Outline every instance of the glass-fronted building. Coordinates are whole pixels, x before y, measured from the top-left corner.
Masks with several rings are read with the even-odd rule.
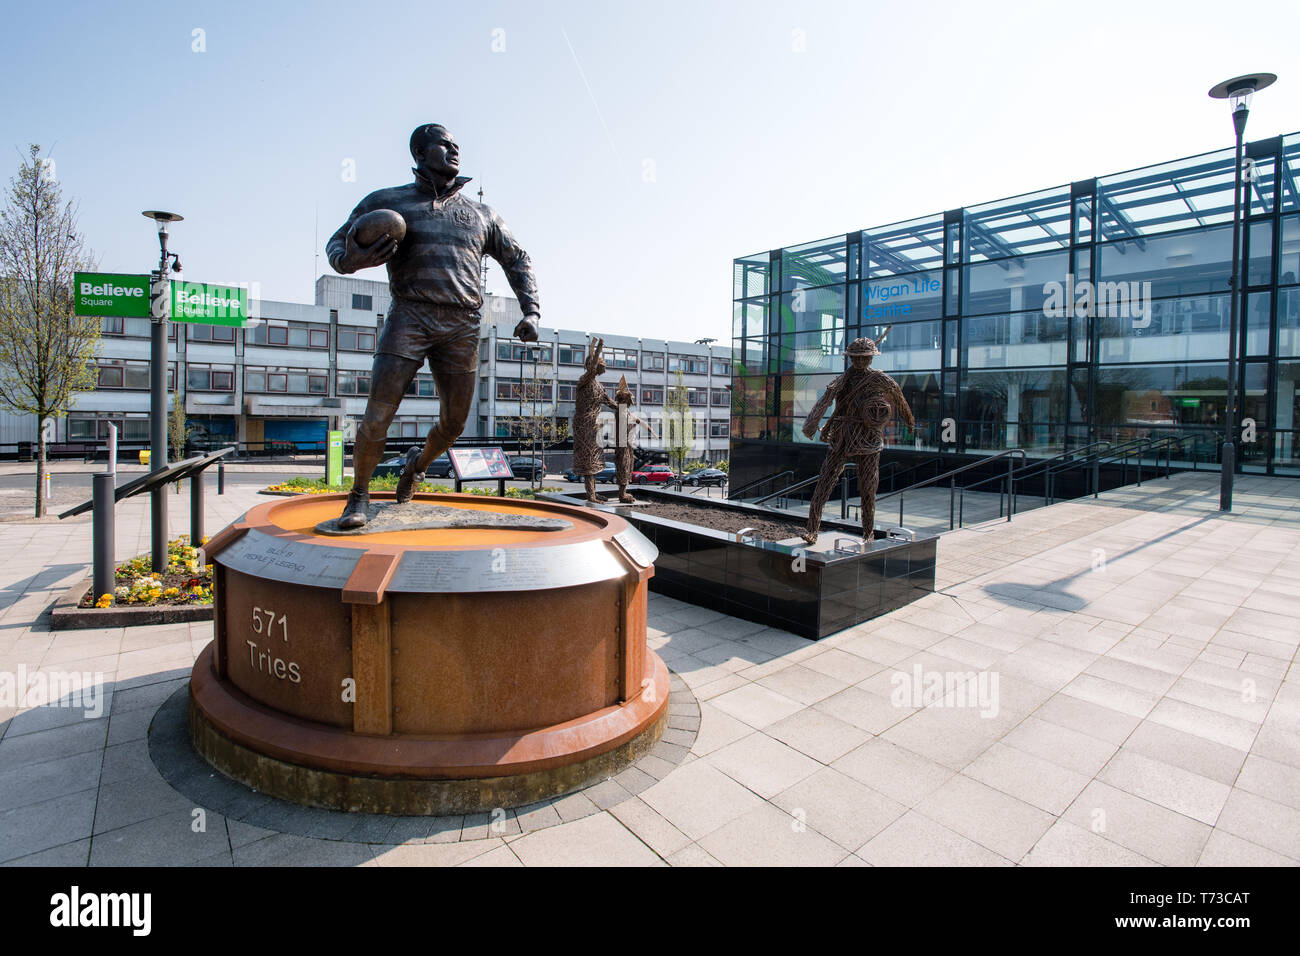
[[[896,422],[887,439],[896,453],[917,449],[975,455],[1016,447],[1044,457],[1097,441],[1169,436],[1185,438],[1173,456],[1217,468],[1227,390],[1234,156],[1229,149],[740,258],[734,261],[732,487],[787,469],[801,477],[814,472],[822,451],[800,433],[804,417],[829,381],[844,368],[844,347],[857,336],[890,332],[873,365],[897,378],[916,416],[915,430]],[[1247,144],[1243,241],[1244,307],[1239,318],[1239,408],[1245,425],[1237,459],[1245,472],[1300,475],[1300,155],[1300,133]]]

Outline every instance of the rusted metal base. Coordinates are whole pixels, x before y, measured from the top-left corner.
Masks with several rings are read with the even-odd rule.
[[[485,503],[471,495],[422,495],[407,510],[451,514],[453,527],[389,530],[347,537],[323,537],[312,530],[337,515],[343,499],[298,498],[259,506],[214,537],[204,549],[214,567],[215,641],[198,657],[190,681],[190,733],[197,751],[224,773],[261,791],[303,804],[358,811],[440,815],[518,806],[572,791],[618,771],[655,744],[668,708],[668,670],[646,645],[647,585],[657,551],[638,531],[616,516],[545,502]]]
[[[192,674],[189,701],[189,733],[196,750],[220,772],[263,793],[304,805],[349,811],[409,815],[462,814],[516,807],[572,792],[615,774],[653,749],[668,721],[668,671],[655,654],[649,653],[654,675],[641,697],[582,719],[512,737],[484,734],[461,737],[431,737],[363,735],[274,712],[215,677],[210,646],[201,654]],[[343,764],[384,770],[364,775],[329,768]]]

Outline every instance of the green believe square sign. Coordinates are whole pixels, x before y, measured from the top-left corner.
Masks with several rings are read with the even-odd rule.
[[[133,275],[79,272],[74,274],[74,313],[81,316],[152,317],[150,277],[146,275]],[[173,321],[243,327],[249,317],[249,294],[247,289],[196,282],[169,281],[168,299],[162,301],[170,306],[170,317]]]
[[[146,275],[107,274],[76,272],[74,276],[74,313],[80,316],[106,316],[146,318],[150,316],[150,278]]]
[[[173,321],[242,327],[248,318],[248,289],[193,282],[171,281],[171,317]]]

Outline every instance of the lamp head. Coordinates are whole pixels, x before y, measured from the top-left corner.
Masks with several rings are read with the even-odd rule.
[[[143,216],[153,219],[157,222],[158,230],[160,234],[167,234],[167,225],[171,222],[182,221],[184,217],[174,213],[156,210],[148,210],[141,212]]]
[[[1212,98],[1229,100],[1233,114],[1249,109],[1251,99],[1254,93],[1273,84],[1277,78],[1275,74],[1267,73],[1259,73],[1235,77],[1218,84],[1208,92]]]

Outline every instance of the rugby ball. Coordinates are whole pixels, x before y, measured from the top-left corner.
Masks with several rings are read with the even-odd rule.
[[[389,209],[378,209],[358,217],[353,226],[355,241],[360,247],[368,247],[386,235],[401,243],[406,233],[406,224],[404,218],[396,211]]]

